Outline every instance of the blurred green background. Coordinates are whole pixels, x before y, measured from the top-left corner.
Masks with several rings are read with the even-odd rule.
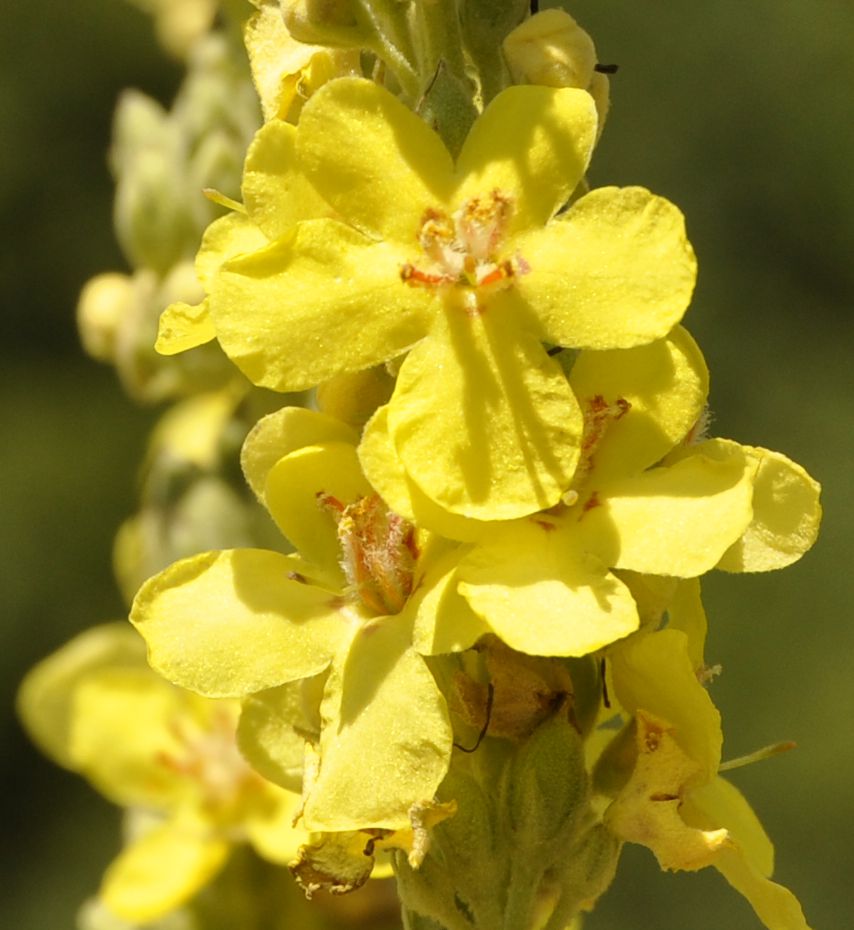
[[[712,630],[706,657],[725,668],[712,693],[724,715],[727,758],[780,739],[797,740],[798,751],[734,773],[733,779],[750,797],[777,845],[777,877],[796,891],[815,930],[847,926],[852,921],[850,843],[854,836],[854,675],[854,623],[849,605],[854,453],[854,395],[852,319],[854,224],[854,4],[849,0],[667,0],[578,0],[573,12],[596,39],[601,61],[621,65],[612,83],[613,109],[591,173],[593,184],[642,184],[682,206],[700,263],[699,291],[685,322],[703,347],[713,375],[714,432],[781,450],[806,466],[824,485],[825,520],[821,540],[799,565],[769,577],[713,576],[704,583]],[[96,271],[125,268],[111,231],[111,183],[105,164],[112,108],[120,89],[134,85],[168,103],[181,73],[156,50],[150,21],[120,0],[77,0],[72,4],[11,0],[0,36],[0,194],[3,236],[0,264],[4,360],[0,368],[2,605],[3,807],[2,926],[24,930],[71,929],[77,904],[93,890],[119,839],[116,814],[78,780],[44,762],[25,740],[10,708],[23,671],[78,631],[123,612],[110,569],[111,534],[134,505],[134,474],[153,413],[140,411],[123,397],[111,372],[87,360],[77,346],[73,314],[78,289]],[[619,878],[587,925],[587,929],[754,930],[760,926],[747,905],[714,874],[662,875],[646,850],[627,848]]]

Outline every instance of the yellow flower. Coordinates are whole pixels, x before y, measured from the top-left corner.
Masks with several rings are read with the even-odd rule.
[[[19,711],[34,740],[56,762],[83,775],[109,799],[130,810],[132,833],[126,846],[107,871],[99,894],[105,906],[125,920],[144,922],[156,919],[183,905],[218,873],[235,843],[250,842],[259,854],[276,863],[290,862],[307,836],[290,825],[300,797],[264,780],[253,771],[238,752],[235,736],[239,707],[236,701],[205,699],[172,686],[151,671],[145,660],[144,642],[124,623],[91,628],[35,667],[24,680],[19,696]]]
[[[447,582],[503,641],[518,651],[542,655],[585,655],[637,629],[639,613],[621,572],[690,579],[717,567],[735,571],[757,571],[780,567],[798,558],[814,541],[820,516],[817,485],[804,471],[781,455],[719,439],[684,444],[704,410],[709,379],[700,351],[686,331],[677,327],[667,339],[634,349],[580,352],[568,380],[586,413],[579,466],[559,506],[521,520],[493,523],[468,520],[437,507],[403,469],[390,437],[387,408],[381,408],[366,427],[359,453],[366,475],[395,511],[444,536],[476,543],[459,560]],[[439,635],[447,623],[441,611],[429,633]]]
[[[210,697],[251,697],[240,744],[265,775],[283,779],[283,734],[296,727],[317,746],[308,779],[301,822],[310,831],[405,830],[411,827],[412,807],[431,800],[446,770],[451,750],[451,731],[444,700],[423,658],[411,646],[420,606],[445,568],[429,540],[417,538],[413,527],[386,508],[362,474],[356,454],[354,432],[340,421],[299,408],[287,408],[260,421],[246,441],[243,457],[244,472],[282,530],[300,552],[299,556],[254,549],[211,552],[180,561],[147,582],[137,595],[130,618],[148,642],[151,664],[171,681]],[[320,717],[309,725],[293,724],[294,691],[288,684],[316,678]]]
[[[393,96],[370,81],[346,77],[324,85],[304,107],[292,149],[257,140],[256,159],[267,164],[267,195],[246,210],[265,215],[266,246],[225,249],[206,287],[209,318],[223,349],[254,383],[280,390],[304,389],[340,373],[361,370],[407,352],[387,414],[394,445],[408,472],[429,496],[451,511],[485,519],[516,517],[553,505],[570,481],[577,461],[582,417],[559,365],[547,355],[542,343],[603,349],[644,344],[665,335],[684,313],[694,283],[695,265],[678,210],[641,188],[595,190],[561,213],[585,172],[596,133],[596,109],[588,93],[574,88],[512,87],[497,96],[471,130],[455,166],[437,134]],[[314,194],[295,196],[293,183]],[[461,475],[448,491],[447,474]]]
[[[609,651],[611,707],[607,714],[621,713],[633,719],[633,737],[629,751],[635,760],[629,777],[605,812],[605,824],[622,839],[650,847],[664,870],[694,870],[713,865],[748,900],[768,930],[809,930],[796,898],[785,888],[769,880],[773,870],[773,847],[747,801],[733,785],[718,775],[722,740],[720,717],[700,679],[706,677],[700,665],[705,629],[697,582],[690,582],[680,594],[678,608],[672,610],[669,628],[631,638]]]

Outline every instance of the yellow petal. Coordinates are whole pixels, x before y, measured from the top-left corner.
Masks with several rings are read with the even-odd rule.
[[[411,630],[403,615],[373,621],[358,629],[349,646],[336,657],[327,684],[323,704],[319,770],[306,798],[303,819],[304,826],[311,831],[337,831],[369,828],[402,829],[410,826],[409,809],[417,802],[431,800],[448,767],[452,738],[445,701],[423,659],[409,645]]]
[[[277,118],[264,125],[256,134],[248,150],[244,166],[242,193],[248,216],[270,240],[278,239],[299,221],[322,216],[330,212],[329,207],[301,172],[296,163],[296,127]]]
[[[445,205],[451,190],[453,168],[450,155],[440,139],[425,122],[390,93],[372,81],[356,78],[342,78],[325,84],[304,107],[300,118],[297,146],[301,163],[311,183],[348,223],[372,235],[412,246],[425,208]]]
[[[655,855],[664,870],[696,870],[712,864],[731,841],[725,829],[705,830],[689,826],[680,816],[681,798],[687,787],[699,777],[699,767],[673,737],[666,722],[644,711],[638,711],[636,721],[637,760],[631,778],[604,815],[606,825],[622,839],[647,846]]]
[[[680,631],[665,629],[652,634],[636,637],[621,644],[609,653],[614,689],[618,701],[630,715],[641,709],[667,721],[673,738],[697,766],[701,783],[710,780],[717,772],[723,738],[719,713],[713,704],[706,690],[698,681],[693,663],[688,655],[688,637]]]
[[[461,561],[458,571],[460,593],[506,644],[519,651],[537,655],[581,656],[601,648],[637,630],[638,618],[634,602],[627,588],[595,559],[580,551],[569,534],[546,517],[513,523],[494,532]]]
[[[176,563],[144,584],[134,602],[130,619],[148,642],[150,663],[165,677],[186,688],[211,697],[246,695],[321,672],[328,664],[347,628],[330,593],[290,577],[297,562],[277,553],[251,549],[204,553]]]
[[[607,565],[643,573],[691,577],[698,576],[716,565],[723,553],[744,531],[751,519],[752,478],[755,467],[736,445],[713,440],[694,447],[673,465],[652,469],[636,477],[613,482],[602,487],[582,510],[577,527],[587,546]]]
[[[753,518],[742,537],[730,547],[717,566],[725,571],[738,572],[768,571],[782,568],[798,560],[813,544],[817,536],[822,513],[819,501],[820,486],[801,466],[779,453],[760,448],[744,447],[749,457],[758,463],[758,470],[754,479]]]
[[[541,225],[551,218],[568,199],[587,169],[595,138],[597,121],[596,108],[589,94],[576,88],[558,88],[539,86],[511,86],[496,96],[473,126],[465,141],[457,163],[460,185],[453,198],[458,207],[470,198],[486,195],[496,190],[509,195],[514,203],[508,233]]]
[[[318,705],[321,695],[320,686],[314,678],[306,681],[292,682],[251,696],[244,700],[237,731],[237,740],[242,754],[258,772],[271,782],[291,791],[300,791],[306,740],[319,731],[319,712],[317,707],[306,707],[310,695],[315,695]]]
[[[308,835],[303,829],[294,826],[294,821],[298,814],[302,803],[300,794],[285,790],[274,785],[265,785],[258,789],[260,796],[255,797],[243,820],[242,824],[252,845],[261,856],[271,862],[286,865],[297,856],[300,846],[307,841]]]
[[[513,329],[505,317],[492,315],[491,309],[471,315],[453,305],[429,335],[404,361],[387,413],[392,441],[410,478],[434,501],[452,513],[481,520],[503,520],[526,515],[554,505],[571,480],[578,459],[582,422],[580,411],[559,365],[547,356],[535,339]]]
[[[223,263],[239,255],[253,252],[265,246],[268,241],[257,225],[244,214],[239,212],[234,212],[219,218],[209,225],[205,231],[195,262],[196,275],[209,294],[215,284],[217,275]]]
[[[797,898],[786,888],[765,878],[737,849],[721,851],[714,864],[732,886],[746,898],[759,918],[768,930],[810,930]]]
[[[686,330],[677,326],[667,338],[647,345],[624,350],[582,351],[572,367],[569,380],[582,408],[588,407],[592,399],[602,397],[610,405],[621,399],[631,405],[625,414],[609,423],[601,440],[596,446],[593,458],[597,482],[611,476],[623,476],[644,470],[660,460],[687,435],[702,414],[708,391],[708,372],[700,350]]]
[[[407,474],[394,446],[388,428],[388,405],[378,410],[365,427],[358,450],[359,458],[366,477],[392,510],[419,526],[451,539],[470,541],[477,538],[489,528],[490,524],[472,520],[446,510],[430,499]]]
[[[253,80],[260,98],[265,119],[285,118],[296,93],[299,73],[322,48],[298,42],[291,37],[284,24],[280,10],[274,5],[264,5],[248,19],[244,31],[244,39],[250,62]]]
[[[400,279],[400,266],[406,259],[395,247],[369,240],[338,221],[320,219],[300,223],[287,236],[254,253],[230,261],[218,277],[216,288],[210,299],[210,310],[222,348],[253,383],[280,391],[303,390],[344,371],[356,371],[379,364],[413,346],[426,332],[435,311],[433,297],[426,289],[409,287]]]
[[[362,473],[354,446],[345,442],[327,442],[297,450],[282,458],[270,472],[265,489],[265,500],[273,518],[302,556],[331,578],[343,584],[343,577],[339,570],[340,547],[333,504],[324,504],[322,494],[345,506],[372,494],[373,490]]]
[[[680,320],[690,300],[696,276],[696,262],[685,232],[683,216],[675,206],[640,187],[595,189],[575,203],[566,213],[543,228],[522,234],[513,242],[531,270],[515,279],[516,290],[540,322],[545,341],[569,347],[603,349],[624,348],[645,344],[666,335]]]
[[[196,305],[192,305],[182,302],[177,302],[168,306],[160,315],[155,350],[161,355],[170,356],[204,344],[215,338],[216,332],[208,312],[207,299]]]
[[[472,609],[458,591],[458,582],[456,570],[460,557],[460,547],[445,548],[436,543],[422,554],[422,562],[426,567],[417,589],[409,602],[414,613],[413,647],[423,656],[465,651],[470,648],[484,635],[490,632],[490,628]]]
[[[91,672],[75,689],[69,739],[69,754],[73,767],[89,778],[104,795],[122,806],[138,805],[156,809],[168,807],[180,798],[185,788],[182,778],[163,760],[181,755],[183,750],[174,726],[177,719],[192,713],[192,702],[200,700],[197,696],[181,692],[143,666],[137,669],[106,668]]]
[[[75,764],[69,752],[69,743],[74,691],[93,672],[103,668],[132,669],[145,668],[145,643],[125,622],[98,626],[83,632],[31,669],[24,678],[17,696],[17,709],[29,736],[45,754],[67,769]]]
[[[247,482],[259,500],[264,501],[264,491],[271,469],[283,456],[304,447],[328,441],[357,443],[359,437],[354,430],[334,417],[301,407],[285,407],[260,419],[246,437],[241,452],[241,466]]]
[[[100,891],[101,898],[109,909],[126,920],[145,923],[163,916],[186,902],[207,884],[224,865],[229,851],[228,844],[178,824],[167,822],[153,829],[140,839],[127,846],[107,870]]]
[[[673,598],[668,606],[668,628],[681,631],[687,636],[689,657],[696,673],[705,668],[704,653],[708,623],[701,599],[700,583],[698,579],[685,579],[678,582]]]
[[[687,798],[682,810],[683,818],[691,825],[725,827],[743,855],[765,877],[771,877],[774,867],[774,851],[773,846],[758,818],[748,802],[736,787],[719,776],[707,784],[693,789]]]
[[[173,462],[190,465],[207,472],[213,471],[219,466],[222,455],[222,441],[224,432],[242,397],[242,392],[228,389],[194,395],[173,405],[158,421],[150,438],[148,451],[149,461],[167,460]]]

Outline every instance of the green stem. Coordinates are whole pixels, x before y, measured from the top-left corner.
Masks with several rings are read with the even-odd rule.
[[[457,4],[456,0],[415,0],[417,21],[414,28],[419,70],[425,88],[435,74],[441,61],[462,81],[466,81],[465,61]]]
[[[405,93],[414,103],[422,91],[422,83],[416,63],[416,54],[411,41],[409,24],[405,5],[385,0],[357,0],[366,25],[369,25],[374,35],[371,49],[395,75]]]

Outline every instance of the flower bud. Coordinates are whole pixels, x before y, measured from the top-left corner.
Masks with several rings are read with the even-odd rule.
[[[587,813],[588,781],[585,766],[582,739],[563,708],[538,727],[517,753],[505,773],[504,810],[516,845],[533,851],[547,844],[557,843],[565,848],[571,842],[579,823]]]
[[[507,36],[503,44],[504,56],[514,81],[556,87],[574,87],[587,90],[594,99],[599,119],[598,137],[601,133],[610,106],[609,81],[606,75],[596,71],[597,55],[592,39],[567,12],[559,9],[549,9],[537,13],[522,23]]]
[[[97,361],[110,362],[114,359],[117,332],[132,297],[133,286],[131,277],[118,273],[104,273],[94,277],[85,284],[77,303],[77,324],[84,350]]]
[[[568,13],[558,9],[549,9],[536,14],[521,24],[506,37],[503,44],[505,57],[515,83],[529,83],[557,87],[573,87],[587,89],[590,85],[597,59],[593,41]]]
[[[170,132],[138,150],[120,166],[114,209],[114,220],[118,239],[129,261],[135,266],[147,267],[163,273],[182,257],[191,253],[197,238],[186,209],[187,187],[180,159],[180,141],[176,134]]]
[[[351,0],[280,0],[283,19],[288,30],[294,38],[303,43],[334,46],[352,46],[356,47],[366,44],[371,36],[371,29],[361,23],[358,14],[358,4]]]
[[[383,367],[377,367],[359,372],[339,374],[319,385],[316,390],[317,405],[320,410],[361,430],[377,408],[389,400],[395,382]]]

